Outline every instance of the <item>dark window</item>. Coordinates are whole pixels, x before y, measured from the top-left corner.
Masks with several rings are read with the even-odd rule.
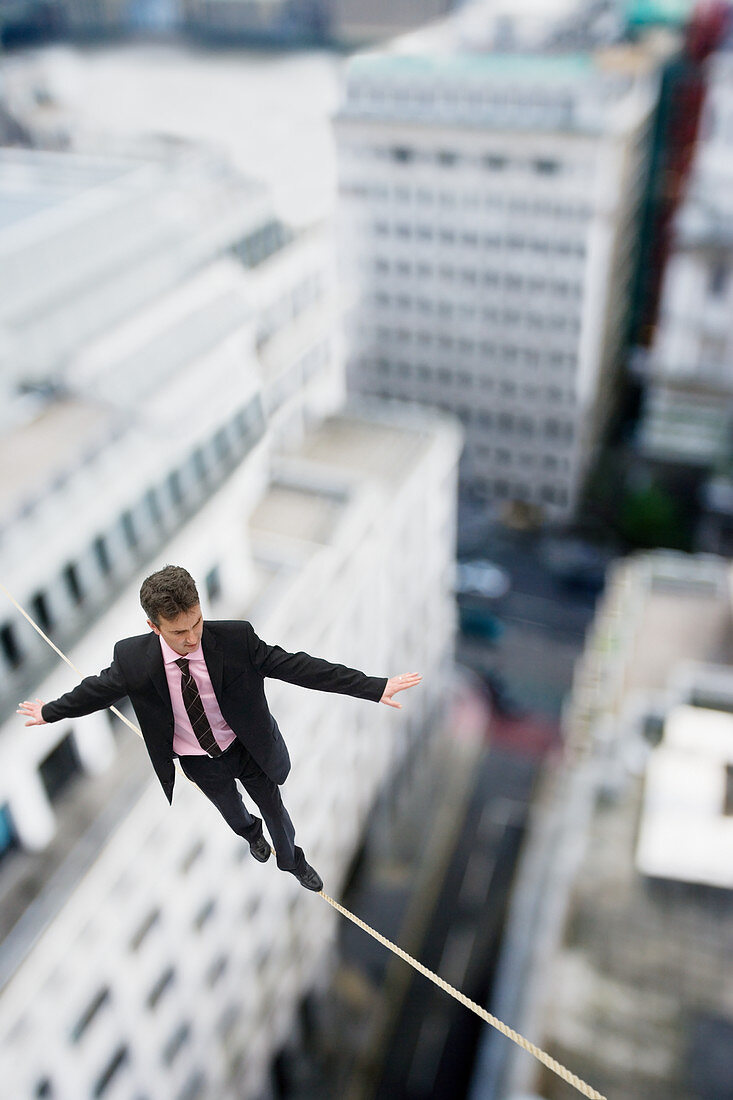
[[[0,807],[0,862],[4,859],[7,854],[18,848],[18,840],[9,806],[5,804]]]
[[[408,163],[414,159],[414,151],[406,147],[393,147],[390,152],[392,159],[400,163]]]
[[[206,976],[207,986],[214,987],[225,972],[228,966],[228,960],[226,956],[220,955],[214,960],[209,969]]]
[[[103,1072],[98,1079],[94,1086],[92,1095],[95,1099],[103,1096],[110,1084],[129,1059],[129,1048],[124,1045],[119,1047]]]
[[[139,540],[132,512],[128,510],[122,514],[121,521],[123,532],[127,544],[130,549],[134,549],[138,546]]]
[[[220,597],[221,593],[220,567],[216,566],[206,574],[205,581],[205,589],[209,600],[214,601]]]
[[[203,451],[201,448],[197,448],[193,454],[193,465],[197,478],[201,481],[205,481],[208,474],[208,470],[205,456]]]
[[[547,175],[556,174],[560,168],[559,162],[552,159],[540,158],[534,161],[534,168],[537,173]]]
[[[147,998],[147,1006],[151,1009],[155,1008],[164,994],[171,986],[175,977],[175,973],[173,967],[168,967],[158,979],[152,988]]]
[[[53,1088],[51,1080],[47,1077],[45,1077],[38,1082],[33,1095],[39,1100],[50,1100],[53,1096]]]
[[[95,996],[72,1029],[71,1036],[72,1042],[77,1043],[87,1030],[100,1010],[110,999],[110,991],[108,987],[104,987]]]
[[[108,575],[111,571],[111,562],[107,542],[103,536],[98,536],[94,541],[93,546],[95,554],[100,570],[104,575]]]
[[[224,463],[231,454],[231,449],[229,439],[225,428],[221,428],[216,433],[214,439],[214,447],[217,458]]]
[[[139,927],[133,936],[130,942],[130,948],[134,951],[138,950],[150,932],[160,919],[161,914],[159,909],[155,908],[148,915]]]
[[[83,601],[84,595],[79,579],[77,566],[73,563],[69,563],[65,567],[62,574],[70,595],[75,603],[79,604]]]
[[[23,655],[17,640],[15,629],[12,624],[6,623],[0,629],[0,644],[4,656],[8,664],[13,668],[17,668],[22,662]]]
[[[438,162],[443,166],[452,166],[458,161],[458,155],[452,151],[440,151],[437,156]]]
[[[190,1025],[187,1023],[182,1023],[171,1036],[165,1045],[163,1052],[163,1060],[166,1065],[171,1065],[190,1035]]]
[[[80,773],[81,769],[71,735],[67,735],[45,758],[41,763],[39,769],[39,774],[45,790],[50,800],[56,799]]]
[[[49,609],[47,596],[45,592],[39,591],[31,598],[31,606],[38,623],[44,631],[50,630],[53,626],[53,621]]]
[[[168,477],[168,485],[171,498],[175,505],[180,506],[183,502],[183,494],[180,473],[174,470]]]
[[[506,167],[507,161],[505,157],[492,154],[488,154],[483,159],[483,163],[486,168],[490,170],[500,170]]]
[[[716,297],[722,296],[725,292],[727,286],[729,274],[729,266],[719,261],[712,264],[709,270],[708,287],[708,292],[711,296]]]
[[[162,523],[163,518],[157,494],[155,490],[152,488],[145,493],[145,499],[148,510],[153,522],[159,525]]]
[[[199,911],[194,920],[194,925],[196,929],[200,931],[213,915],[216,909],[216,901],[213,899],[209,899]]]

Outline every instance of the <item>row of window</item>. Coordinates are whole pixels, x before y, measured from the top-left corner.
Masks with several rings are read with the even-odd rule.
[[[516,197],[504,186],[501,191],[482,192],[458,190],[438,191],[418,186],[403,186],[391,187],[384,183],[358,183],[348,184],[344,182],[339,189],[342,197],[361,198],[379,202],[413,203],[420,206],[438,206],[445,209],[453,209],[501,211],[510,216],[548,218],[555,222],[562,219],[574,221],[584,220],[592,216],[592,207],[586,202],[559,202],[555,199]]]
[[[463,319],[468,320],[479,320],[485,323],[506,326],[518,326],[540,332],[547,331],[574,334],[578,334],[580,330],[580,321],[577,315],[557,312],[546,314],[530,311],[523,312],[515,308],[498,309],[494,306],[488,306],[480,310],[469,306],[463,309]],[[456,307],[454,302],[421,297],[415,298],[407,294],[391,294],[385,291],[376,291],[371,300],[380,308],[389,309],[394,308],[402,312],[416,310],[425,315],[435,313],[440,316],[453,316]],[[444,268],[439,270],[442,277]]]
[[[565,402],[575,405],[576,395],[573,388],[565,389],[555,384],[543,386],[535,384],[525,384],[520,390],[515,373],[510,377],[497,377],[493,375],[472,373],[450,366],[433,366],[423,363],[413,364],[403,361],[395,361],[381,357],[374,360],[360,359],[360,369],[371,369],[380,376],[391,376],[398,387],[400,382],[418,382],[428,386],[437,383],[442,387],[455,388],[458,397],[467,390],[480,390],[487,393],[497,392],[510,397],[520,394],[530,401],[547,401],[554,404]],[[536,360],[532,360],[530,365],[536,365]]]
[[[498,344],[491,340],[473,340],[469,338],[456,338],[447,333],[441,336],[426,330],[393,329],[380,325],[375,330],[365,326],[362,338],[365,344],[390,349],[395,346],[413,345],[417,353],[440,347],[441,351],[465,354],[478,353],[482,358],[497,359],[508,364],[519,365],[524,363],[529,369],[548,364],[556,371],[574,372],[577,364],[576,355],[563,349],[545,347],[542,352],[536,347],[519,345],[515,342],[508,344]]]
[[[541,485],[538,489],[523,482],[511,482],[504,478],[491,478],[476,477],[473,483],[475,487],[480,489],[493,499],[509,501],[518,501],[529,503],[536,501],[549,506],[567,507],[569,500],[568,490],[564,487],[551,484]]]
[[[367,269],[373,269],[380,276],[392,274],[402,277],[430,278],[440,273],[442,277],[459,277],[465,281],[479,280],[484,285],[500,288],[505,292],[530,295],[549,294],[559,298],[581,300],[584,286],[578,281],[572,281],[535,276],[531,276],[504,270],[484,270],[479,272],[472,268],[457,269],[453,266],[444,264],[438,268],[433,264],[425,261],[414,263],[406,259],[391,260],[384,256],[378,256],[366,265]]]
[[[99,578],[111,584],[115,565],[114,547],[119,533],[126,548],[133,553],[150,546],[152,536],[157,541],[170,535],[164,523],[171,504],[183,516],[192,502],[185,489],[190,480],[201,487],[217,483],[262,435],[264,424],[261,402],[258,396],[216,433],[209,447],[197,446],[182,467],[169,473],[164,483],[148,489],[136,505],[122,513],[113,531],[95,536],[91,546],[91,555]],[[60,571],[60,583],[69,601],[76,606],[82,606],[91,594],[90,586],[84,580],[80,562],[90,554],[86,549],[77,561],[67,562]],[[0,628],[0,653],[8,669],[18,669],[29,656],[22,647],[14,624],[6,621]],[[45,632],[52,630],[58,623],[53,611],[52,593],[57,581],[47,588],[40,589],[31,596],[28,610]],[[220,581],[216,572],[205,578],[208,599],[215,599]],[[119,576],[114,579],[115,588],[119,583]]]
[[[586,254],[586,244],[584,239],[570,239],[566,236],[561,237],[535,236],[519,233],[511,229],[505,232],[471,233],[465,235],[476,238],[474,246],[487,250],[499,250],[504,249],[515,252],[529,251],[540,255],[569,256],[583,259]],[[424,223],[391,222],[384,220],[377,220],[371,223],[371,234],[377,238],[393,237],[399,240],[414,240],[420,242],[432,242],[438,239],[441,244],[453,244],[462,245],[466,243],[454,229],[448,228],[436,230],[434,226]]]

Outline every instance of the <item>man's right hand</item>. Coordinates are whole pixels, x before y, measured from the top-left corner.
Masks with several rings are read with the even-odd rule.
[[[30,719],[24,723],[27,726],[42,725],[47,724],[43,718],[41,712],[43,705],[43,701],[38,698],[34,701],[25,701],[18,706],[17,713]]]

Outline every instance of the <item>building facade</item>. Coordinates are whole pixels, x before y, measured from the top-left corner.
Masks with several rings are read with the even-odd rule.
[[[376,54],[355,58],[349,66],[343,100],[335,122],[339,161],[343,252],[352,294],[348,379],[350,389],[449,409],[461,419],[467,439],[461,469],[462,485],[503,507],[515,501],[538,507],[550,520],[571,518],[613,402],[613,388],[626,333],[638,209],[646,171],[650,122],[656,99],[656,59],[641,48],[615,57],[613,50],[579,54]]]
[[[374,800],[385,782],[440,722],[454,626],[450,582],[459,437],[451,421],[424,417],[398,423],[385,411],[344,412],[332,251],[323,230],[291,233],[273,217],[265,193],[204,155],[182,149],[151,162],[12,152],[0,160],[0,186],[15,197],[15,218],[2,230],[4,387],[2,578],[6,587],[84,674],[108,664],[115,639],[145,630],[137,595],[142,577],[167,562],[183,562],[197,578],[207,617],[249,617],[262,637],[380,673],[418,666],[429,685],[403,713],[275,683],[267,692],[294,759],[285,794],[300,840],[332,893],[337,895]],[[27,730],[14,712],[19,698],[52,698],[73,686],[76,676],[7,602],[0,631],[2,670],[0,748],[0,1057],[4,1086],[13,1097],[237,1099],[271,1095],[270,1065],[324,978],[335,933],[332,911],[272,865],[259,866],[200,794],[179,775],[172,809],[167,806],[136,736],[107,714]]]
[[[669,475],[682,468],[694,471],[702,490],[700,504],[708,510],[708,530],[702,532],[702,541],[714,549],[728,549],[733,525],[730,493],[733,452],[733,325],[731,318],[733,291],[733,51],[725,46],[707,61],[708,86],[696,153],[687,193],[675,221],[672,253],[665,270],[657,329],[649,352],[638,359],[645,392],[637,442],[644,457]]]

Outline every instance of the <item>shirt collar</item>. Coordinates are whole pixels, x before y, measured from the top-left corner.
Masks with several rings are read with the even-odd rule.
[[[174,651],[165,641],[160,634],[159,639],[164,662],[168,664],[178,661],[182,656]],[[196,650],[192,651],[185,656],[187,660],[194,660],[203,658],[202,648],[200,644]]]

